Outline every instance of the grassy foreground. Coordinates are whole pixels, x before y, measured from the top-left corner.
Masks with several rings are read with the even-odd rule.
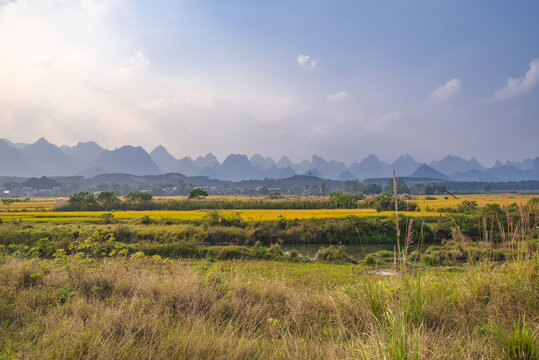
[[[353,359],[537,359],[537,334],[539,322],[539,261],[537,256],[503,263],[484,262],[466,267],[416,268],[405,273],[382,276],[361,265],[262,261],[169,260],[158,257],[133,256],[99,259],[59,255],[49,260],[29,259],[5,255],[0,257],[0,359]]]

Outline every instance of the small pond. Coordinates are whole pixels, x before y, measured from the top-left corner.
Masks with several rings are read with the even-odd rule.
[[[352,245],[344,245],[346,254],[351,256],[355,258],[364,258],[368,254],[378,251],[382,250],[386,250],[393,251],[395,246],[391,244],[367,244],[363,245],[357,244]],[[294,249],[298,252],[301,256],[313,259],[320,248],[329,246],[330,245],[318,244],[285,244],[281,247],[286,253]]]

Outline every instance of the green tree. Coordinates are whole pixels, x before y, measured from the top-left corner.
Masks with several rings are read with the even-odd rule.
[[[370,184],[365,185],[364,194],[368,195],[379,194],[383,191],[382,190],[381,186],[377,184],[372,183]]]
[[[436,183],[431,183],[426,185],[425,184],[424,193],[426,195],[433,195],[446,191],[446,187],[444,184]]]
[[[188,198],[188,199],[201,198],[208,196],[208,194],[206,191],[199,188],[196,188],[192,190],[191,191]]]
[[[335,192],[330,194],[330,201],[335,208],[344,208],[351,209],[357,207],[357,202],[365,197],[363,194],[344,194],[339,192]]]
[[[474,200],[470,201],[468,200],[464,200],[462,203],[457,206],[457,210],[458,212],[470,214],[474,212],[478,209],[478,203]]]
[[[8,213],[10,210],[10,205],[17,200],[9,198],[8,198],[6,199],[2,199],[2,203],[5,205],[6,205]]]
[[[137,192],[129,192],[126,196],[127,201],[131,204],[137,204],[146,203],[152,200],[153,196],[149,193]]]
[[[79,192],[70,196],[68,200],[68,204],[78,210],[93,210],[97,207],[97,202],[94,194],[87,192]]]
[[[397,190],[397,194],[405,194],[405,193],[409,194],[410,190],[402,177],[397,177],[396,180]],[[394,193],[393,184],[393,180],[391,177],[387,182],[385,188],[385,192],[392,194]]]
[[[97,197],[97,202],[106,210],[110,210],[114,208],[120,201],[114,192],[105,191],[100,193]]]

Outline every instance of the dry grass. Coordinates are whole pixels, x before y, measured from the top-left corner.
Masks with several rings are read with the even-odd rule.
[[[118,259],[98,260],[60,257],[53,261],[26,260],[3,256],[0,270],[0,357],[38,359],[135,359],[340,359],[353,358],[376,359],[503,359],[503,344],[497,338],[495,328],[511,329],[513,320],[522,314],[527,320],[527,329],[538,332],[539,267],[537,259],[507,263],[498,267],[488,263],[457,271],[430,269],[407,275],[384,277],[362,273],[353,265],[303,264],[253,261],[219,262],[166,261],[162,259]]]

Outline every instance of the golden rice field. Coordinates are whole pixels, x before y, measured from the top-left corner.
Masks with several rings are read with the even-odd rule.
[[[525,204],[535,195],[507,194],[466,194],[464,195],[457,195],[456,199],[449,195],[440,195],[428,196],[429,198],[433,197],[437,200],[426,200],[427,196],[425,195],[419,195],[413,196],[413,198],[422,210],[429,208],[429,210],[437,210],[441,208],[455,208],[464,201],[476,201],[480,207],[490,204],[498,204],[501,206],[505,206],[512,203]]]
[[[422,210],[428,209],[435,211],[441,208],[455,208],[465,200],[477,202],[480,207],[489,204],[498,204],[502,206],[516,202],[518,204],[527,203],[534,195],[508,194],[467,194],[465,195],[457,195],[456,199],[448,195],[442,195],[428,196],[436,198],[436,200],[426,200],[426,195],[416,195],[412,197],[418,204]],[[18,212],[27,211],[31,212],[51,210],[58,201],[65,200],[65,198],[32,198],[28,200],[20,198],[18,202],[12,203],[9,208],[11,212]],[[280,201],[278,200],[270,200],[264,197],[248,196],[208,196],[205,200],[220,200],[239,201],[243,200],[248,201],[253,200]],[[186,200],[187,196],[172,196],[170,197],[154,197],[158,200]],[[283,199],[290,200],[296,200],[306,199],[304,197],[293,195],[286,195]],[[308,200],[328,200],[329,196],[309,196]],[[7,212],[7,205],[0,203],[0,212]]]
[[[393,216],[393,212],[378,212],[372,209],[339,209],[321,210],[317,209],[313,210],[287,210],[233,210],[219,211],[224,214],[231,213],[238,213],[245,221],[268,221],[275,220],[282,216],[287,219],[330,218],[338,218],[350,216],[371,217],[378,217]],[[92,222],[100,220],[102,214],[107,212],[98,211],[80,212],[57,212],[53,211],[43,212],[32,212],[0,212],[0,218],[4,221],[39,222]],[[115,219],[123,220],[140,219],[145,216],[149,216],[151,219],[176,220],[201,220],[206,216],[206,212],[199,210],[192,211],[111,211]],[[438,217],[444,214],[437,212],[408,212],[402,211],[400,214],[416,217]]]
[[[22,199],[15,199],[19,200],[9,205],[9,211],[42,211],[49,210],[53,208],[57,201],[61,200],[63,198],[31,198],[30,200]],[[0,211],[7,211],[8,209],[7,205],[0,202]]]

